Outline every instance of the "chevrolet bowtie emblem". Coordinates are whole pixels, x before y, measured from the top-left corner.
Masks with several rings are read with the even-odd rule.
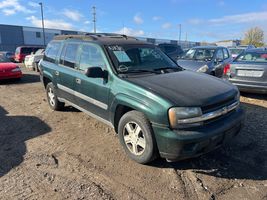
[[[222,114],[226,114],[228,112],[228,108],[227,107],[223,107],[225,108],[222,108]]]

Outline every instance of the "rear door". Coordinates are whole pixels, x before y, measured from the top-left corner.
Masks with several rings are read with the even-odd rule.
[[[58,96],[65,99],[66,100],[72,102],[70,103],[75,103],[74,93],[75,87],[75,76],[76,78],[78,72],[77,69],[76,62],[78,49],[79,47],[79,43],[75,42],[66,42],[63,47],[59,60],[59,66],[56,71],[55,69],[55,74],[58,78],[57,77]]]
[[[81,45],[79,53],[79,59],[78,63],[80,72],[76,74],[75,85],[75,89],[76,93],[75,93],[77,105],[93,114],[98,116],[108,121],[109,116],[108,109],[108,103],[110,87],[110,81],[106,80],[102,78],[90,78],[86,76],[84,72],[87,68],[94,67],[100,67],[104,70],[107,70],[108,62],[105,55],[103,50],[99,45],[90,43],[86,43]]]

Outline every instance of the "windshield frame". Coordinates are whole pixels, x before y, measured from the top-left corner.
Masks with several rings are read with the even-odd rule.
[[[174,61],[165,53],[158,47],[152,44],[110,44],[108,45],[104,45],[104,48],[108,55],[112,63],[114,71],[117,75],[123,75],[121,74],[128,75],[133,74],[133,72],[129,71],[129,73],[120,72],[119,70],[118,70],[121,65],[118,59],[114,53],[109,47],[115,46],[119,46],[123,48],[126,51],[130,49],[137,48],[148,48],[155,49],[160,52],[161,55],[169,62],[173,64],[173,66],[172,67],[178,71],[182,71],[184,69],[181,67]],[[139,68],[140,70],[139,74],[145,74],[144,70],[145,71],[150,72],[148,71],[152,69],[150,68],[147,67],[143,68]],[[154,72],[156,72],[157,71],[151,71],[152,73],[150,74],[159,74]],[[167,66],[166,69],[170,69],[170,66]],[[157,68],[153,69],[155,70],[159,69]],[[135,71],[135,70],[136,69],[132,70]],[[138,72],[135,73],[138,74]]]

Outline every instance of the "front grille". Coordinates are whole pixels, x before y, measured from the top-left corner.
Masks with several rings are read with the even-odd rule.
[[[236,101],[235,96],[232,96],[232,97],[225,99],[214,104],[212,104],[205,106],[201,107],[202,111],[203,115],[204,114],[218,110],[226,106],[228,106],[232,104]]]

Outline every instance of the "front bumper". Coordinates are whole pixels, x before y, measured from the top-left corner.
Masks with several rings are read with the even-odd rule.
[[[215,121],[205,125],[201,127],[197,127],[185,130],[171,130],[166,127],[161,127],[153,124],[153,127],[159,152],[162,157],[171,160],[180,160],[195,157],[205,153],[207,153],[219,147],[225,143],[238,134],[241,128],[243,119],[243,112],[240,108],[219,119]]]

